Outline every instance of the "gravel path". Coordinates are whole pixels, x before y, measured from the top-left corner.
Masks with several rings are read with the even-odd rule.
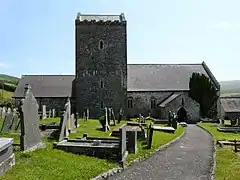
[[[212,157],[212,138],[209,134],[199,127],[195,125],[189,125],[185,129],[185,135],[177,142],[168,147],[166,150],[157,152],[151,157],[145,161],[135,164],[121,173],[115,175],[109,178],[109,180],[173,180],[210,180],[210,172]]]

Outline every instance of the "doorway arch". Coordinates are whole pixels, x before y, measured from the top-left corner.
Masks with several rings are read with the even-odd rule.
[[[186,122],[187,120],[187,112],[185,108],[183,107],[182,107],[177,111],[178,121],[179,122]]]

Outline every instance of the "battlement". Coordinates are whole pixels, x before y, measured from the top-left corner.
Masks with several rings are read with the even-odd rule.
[[[103,15],[85,14],[77,13],[76,21],[75,19],[76,24],[91,24],[108,25],[122,25],[126,24],[126,22],[124,14],[122,13],[119,15]]]

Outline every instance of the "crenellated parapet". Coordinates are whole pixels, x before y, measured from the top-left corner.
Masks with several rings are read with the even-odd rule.
[[[75,24],[78,25],[108,25],[106,26],[115,25],[126,25],[126,21],[125,16],[122,12],[120,15],[94,15],[84,14],[78,13],[76,18],[75,20]]]

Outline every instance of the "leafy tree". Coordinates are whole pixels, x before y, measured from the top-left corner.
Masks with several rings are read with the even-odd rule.
[[[193,73],[191,77],[190,76],[189,87],[190,91],[189,96],[193,99],[200,104],[200,108],[201,114],[203,117],[208,117],[209,113],[208,115],[209,112],[212,108],[217,97],[217,92],[211,81],[208,77],[203,74],[197,73]]]

